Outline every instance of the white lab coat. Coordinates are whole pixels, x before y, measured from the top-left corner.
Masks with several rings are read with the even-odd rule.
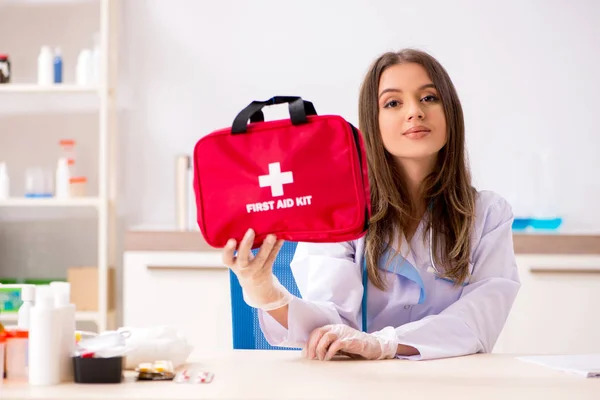
[[[382,271],[388,284],[387,291],[380,291],[369,282],[367,294],[367,324],[369,332],[380,331],[387,327],[394,328],[400,344],[412,346],[419,351],[420,355],[404,358],[420,360],[448,357],[491,351],[503,327],[520,287],[512,240],[512,227],[513,215],[510,205],[501,197],[493,192],[484,191],[477,193],[475,226],[472,238],[471,275],[467,285],[456,288],[448,281],[437,278],[430,268],[429,237],[423,237],[424,230],[423,223],[418,227],[409,247],[406,242],[402,243],[402,253],[421,279],[410,279],[396,272]],[[360,331],[362,323],[361,303],[363,290],[361,267],[364,250],[364,238],[355,241],[329,244],[299,243],[291,265],[292,270],[302,298],[294,297],[289,306],[288,329],[284,328],[266,312],[259,311],[260,327],[268,342],[276,346],[303,347],[313,329],[329,324],[346,324]]]

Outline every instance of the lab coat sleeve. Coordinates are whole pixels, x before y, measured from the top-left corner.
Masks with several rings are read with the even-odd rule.
[[[459,299],[437,315],[431,315],[419,320],[397,327],[395,331],[400,344],[408,345],[417,349],[420,354],[416,356],[398,356],[398,358],[421,360],[458,356],[482,352],[491,352],[508,316],[520,287],[512,237],[512,226],[513,216],[510,206],[504,199],[500,198],[486,212],[481,238],[472,255],[473,273],[469,284],[465,286]]]
[[[361,272],[359,267],[354,260],[356,241],[337,243],[298,243],[295,254],[290,266],[302,298],[294,297],[289,305],[288,316],[288,329],[284,328],[266,312],[259,310],[258,315],[260,327],[269,344],[276,346],[295,347],[303,347],[312,331],[317,328],[329,324],[345,324],[360,329],[357,323],[360,317],[360,307],[363,291]]]

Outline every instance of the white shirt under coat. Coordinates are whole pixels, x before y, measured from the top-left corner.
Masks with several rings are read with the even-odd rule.
[[[518,272],[513,249],[512,230],[513,212],[507,201],[491,191],[482,191],[477,194],[475,228],[472,236],[471,275],[468,284],[457,288],[450,282],[439,278],[432,272],[428,237],[423,240],[424,226],[420,224],[411,241],[410,250],[407,243],[403,242],[401,252],[417,271],[423,286],[394,272],[381,270],[388,284],[386,292],[379,290],[369,282],[367,301],[367,324],[369,332],[394,329],[400,344],[411,346],[419,351],[421,355],[403,358],[422,360],[465,355],[480,352],[491,352],[508,316],[520,287]],[[294,297],[289,306],[288,329],[284,328],[266,312],[259,311],[260,327],[268,342],[273,346],[303,347],[313,329],[329,324],[346,324],[360,331],[362,323],[361,304],[363,290],[361,266],[364,250],[364,238],[355,241],[327,244],[299,243],[290,266],[302,298]]]

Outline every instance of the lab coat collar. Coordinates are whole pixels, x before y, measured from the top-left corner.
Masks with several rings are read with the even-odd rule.
[[[425,285],[416,266],[415,258],[413,253],[404,236],[400,247],[400,251],[397,251],[397,246],[394,246],[394,243],[399,243],[397,239],[389,245],[387,250],[382,255],[378,264],[379,268],[380,268],[404,277],[412,281],[418,285],[420,289],[420,294],[418,304],[422,304],[426,300]],[[419,231],[418,228],[415,237]]]

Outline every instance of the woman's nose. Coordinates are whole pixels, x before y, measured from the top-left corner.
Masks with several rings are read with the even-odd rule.
[[[409,105],[409,107],[407,117],[409,121],[414,119],[423,120],[425,116],[423,111],[419,102],[414,102]]]

